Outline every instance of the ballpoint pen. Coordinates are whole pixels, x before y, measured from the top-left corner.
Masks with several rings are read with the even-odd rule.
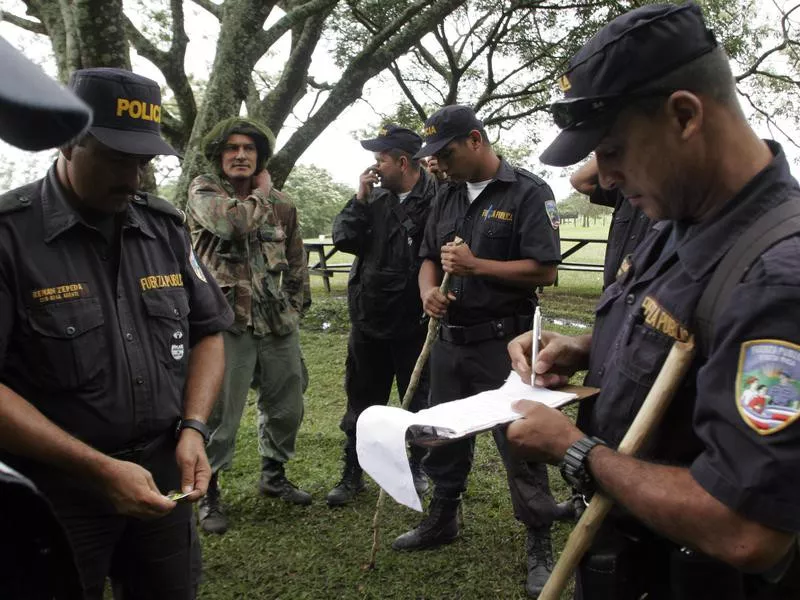
[[[534,369],[539,349],[541,333],[541,314],[540,307],[536,306],[534,314],[532,328],[532,341],[531,364],[531,385],[535,386],[534,379],[535,381],[535,371]]]

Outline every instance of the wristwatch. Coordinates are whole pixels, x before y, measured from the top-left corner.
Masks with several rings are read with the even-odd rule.
[[[594,491],[594,481],[586,466],[586,460],[591,450],[598,445],[608,446],[604,441],[596,437],[587,437],[580,439],[573,443],[567,451],[559,467],[562,476],[568,484],[584,496],[590,496]]]
[[[202,436],[206,445],[209,443],[210,437],[210,430],[208,426],[201,421],[193,419],[185,419],[179,418],[176,425],[175,432],[175,438],[178,439],[183,429],[189,428],[199,432]]]

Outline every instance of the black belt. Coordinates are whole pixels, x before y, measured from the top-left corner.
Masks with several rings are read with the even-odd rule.
[[[164,433],[153,438],[136,443],[129,447],[107,453],[108,456],[120,460],[138,463],[153,451],[166,442],[174,437],[174,428],[171,428]]]
[[[533,315],[514,315],[512,316],[493,320],[469,326],[459,326],[442,323],[439,336],[444,341],[458,345],[472,344],[493,339],[503,339],[514,336],[531,328]]]

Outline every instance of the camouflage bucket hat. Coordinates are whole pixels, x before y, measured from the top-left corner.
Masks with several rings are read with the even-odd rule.
[[[224,146],[229,137],[235,134],[246,135],[252,138],[255,142],[258,154],[256,169],[257,174],[263,170],[269,157],[273,154],[275,146],[275,137],[270,129],[255,120],[243,117],[233,117],[219,122],[207,135],[203,141],[203,149],[205,157],[221,174],[221,163],[220,158]]]

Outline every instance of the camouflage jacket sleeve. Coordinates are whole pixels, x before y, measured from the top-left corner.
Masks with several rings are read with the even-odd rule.
[[[187,208],[190,221],[224,240],[240,239],[257,228],[264,219],[264,213],[270,209],[267,199],[261,190],[256,189],[246,198],[242,200],[230,195],[213,179],[200,175],[192,181],[189,190]]]
[[[299,313],[303,313],[304,305],[304,290],[308,277],[307,272],[306,255],[300,233],[296,207],[282,194],[280,194],[281,201],[274,205],[280,222],[284,224],[286,231],[286,257],[289,267],[288,272],[284,273],[282,280],[282,286],[292,308]]]

